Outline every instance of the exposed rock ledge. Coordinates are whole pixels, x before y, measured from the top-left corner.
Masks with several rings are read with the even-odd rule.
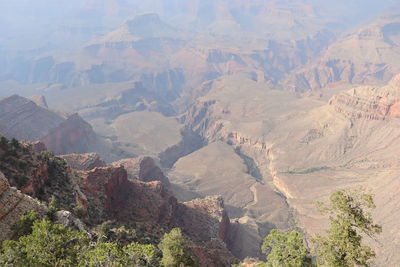
[[[338,112],[349,118],[359,119],[361,118],[369,120],[384,120],[388,118],[400,118],[400,75],[396,75],[386,86],[382,87],[365,86],[354,88],[348,91],[340,93],[334,96],[330,99],[329,104]]]

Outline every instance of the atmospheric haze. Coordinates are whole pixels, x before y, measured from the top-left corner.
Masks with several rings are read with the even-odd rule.
[[[400,132],[400,2],[395,0],[217,0],[0,0],[0,135],[32,142],[40,141],[59,155],[75,153],[98,153],[82,156],[63,156],[73,168],[94,167],[109,168],[126,167],[130,179],[149,183],[159,180],[165,184],[167,191],[185,205],[181,212],[189,214],[198,208],[215,211],[213,216],[230,227],[222,227],[224,262],[216,256],[212,266],[249,257],[262,258],[260,247],[263,238],[273,228],[285,230],[301,228],[308,242],[313,235],[324,232],[327,226],[327,218],[319,214],[315,205],[316,200],[326,200],[329,194],[339,189],[366,188],[374,194],[377,206],[373,217],[384,229],[377,242],[366,241],[377,253],[375,262],[379,266],[394,266],[399,263],[400,215],[398,208]],[[224,211],[210,209],[205,203],[223,205]],[[206,242],[188,230],[187,235],[198,241]],[[217,195],[223,198],[208,198],[203,202],[189,201]],[[90,186],[84,183],[82,190],[85,194]],[[86,177],[97,174],[87,170]]]

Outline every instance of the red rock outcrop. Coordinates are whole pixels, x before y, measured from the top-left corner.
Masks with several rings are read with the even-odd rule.
[[[95,218],[100,216],[107,218],[117,219],[123,221],[146,221],[153,224],[158,223],[170,227],[175,225],[176,211],[178,208],[178,203],[175,197],[159,182],[143,182],[136,180],[129,181],[127,172],[121,165],[120,167],[100,167],[82,173],[82,180],[78,182],[81,189],[88,201],[89,212],[95,213],[91,216]],[[97,213],[98,216],[93,216]]]
[[[350,118],[362,118],[370,120],[383,120],[387,118],[400,118],[400,75],[397,75],[390,81],[388,85],[381,87],[366,86],[354,88],[348,91],[340,93],[334,96],[330,99],[329,103],[337,112],[341,113]]]
[[[199,241],[205,241],[213,237],[219,237],[222,241],[227,241],[230,223],[229,218],[224,207],[224,202],[222,198],[218,196],[213,196],[202,199],[197,199],[183,203],[185,207],[181,214],[183,228],[187,230],[190,236]],[[199,214],[206,215],[204,216],[199,216]],[[196,221],[192,219],[196,217]]]
[[[73,114],[51,131],[44,137],[40,140],[45,144],[46,144],[47,148],[57,154],[78,153],[82,153],[87,151],[90,146],[96,143],[97,138],[90,124],[85,121],[77,114]]]
[[[202,266],[228,266],[236,261],[223,242],[227,240],[230,222],[224,207],[223,200],[219,197],[211,197],[204,199],[200,199],[185,203],[179,203],[175,197],[171,194],[161,182],[144,182],[136,180],[129,181],[126,170],[122,167],[101,167],[81,173],[82,179],[78,180],[80,188],[86,199],[84,205],[89,213],[89,217],[101,220],[112,219],[124,222],[139,222],[157,229],[170,229],[174,227],[180,227],[193,242],[192,248],[194,252],[200,259]]]
[[[114,166],[123,166],[127,171],[128,175],[128,179],[134,179],[146,182],[159,181],[166,185],[170,185],[168,178],[164,174],[160,168],[155,162],[153,158],[144,156],[146,157],[130,158],[117,161],[112,164]]]
[[[74,207],[83,207],[83,214],[91,223],[98,224],[108,220],[112,220],[122,224],[128,224],[135,223],[146,229],[145,233],[160,239],[164,233],[175,227],[180,227],[190,239],[190,245],[203,262],[202,266],[228,266],[236,260],[229,251],[224,243],[227,239],[230,222],[225,210],[222,199],[217,197],[196,200],[186,203],[179,203],[172,193],[167,190],[166,185],[159,181],[144,182],[138,179],[167,179],[151,158],[141,158],[136,161],[137,179],[129,180],[127,172],[123,166],[116,167],[112,166],[98,167],[91,169],[91,166],[104,164],[96,154],[70,155],[64,156],[78,168],[91,170],[71,171],[63,159],[54,156],[50,153],[38,153],[33,150],[33,146],[27,143],[17,145],[12,142],[8,142],[0,147],[0,153],[6,155],[12,148],[16,151],[11,158],[0,158],[0,167],[8,171],[11,176],[7,181],[0,172],[0,226],[5,229],[0,235],[1,240],[9,238],[12,233],[9,228],[17,218],[29,209],[34,209],[39,211],[47,209],[26,195],[37,196],[40,200],[47,201],[51,195],[59,199],[61,208],[76,212]],[[10,187],[10,182],[17,184],[22,192]],[[18,180],[20,176],[26,177],[23,183]],[[10,164],[21,161],[25,164]]]

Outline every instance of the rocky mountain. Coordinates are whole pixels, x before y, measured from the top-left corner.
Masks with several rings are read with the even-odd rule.
[[[94,131],[91,125],[84,120],[76,113],[61,112],[52,110],[44,106],[40,106],[34,102],[26,98],[16,95],[9,96],[0,100],[0,133],[7,138],[14,138],[33,142],[38,141],[42,142],[46,148],[57,154],[79,153],[92,152],[98,152],[106,157],[107,159],[118,158],[121,152],[117,149],[113,150],[113,146],[98,136]],[[40,103],[47,103],[42,100]]]
[[[9,138],[25,139],[31,141],[38,141],[48,134],[51,129],[55,128],[65,120],[63,116],[37,105],[32,101],[17,95],[12,95],[12,96],[1,99],[0,103],[1,111],[0,116],[1,134]]]
[[[396,74],[400,72],[397,62],[400,54],[399,45],[399,31],[400,19],[399,15],[388,15],[367,26],[362,27],[355,32],[347,35],[332,44],[313,62],[300,68],[292,74],[287,83],[287,86],[294,90],[298,91],[311,90],[325,87],[335,83],[366,84],[373,84],[385,82],[389,80]]]
[[[21,144],[15,141],[8,141],[2,138],[0,165],[3,170],[11,170],[15,172],[9,172],[8,179],[0,174],[0,200],[6,208],[1,210],[0,223],[2,230],[1,241],[12,238],[12,232],[10,228],[18,217],[28,210],[33,209],[43,213],[47,211],[47,207],[30,197],[10,186],[10,181],[24,192],[43,201],[47,200],[53,195],[60,202],[61,208],[80,216],[88,229],[105,221],[112,220],[128,227],[134,224],[148,235],[159,239],[165,231],[174,227],[180,227],[189,238],[194,255],[198,257],[201,263],[210,266],[227,266],[237,261],[227,248],[230,231],[230,220],[225,210],[223,200],[219,197],[210,197],[203,199],[198,199],[185,203],[180,203],[166,188],[160,181],[144,182],[137,180],[128,180],[128,175],[124,167],[104,166],[86,170],[72,171],[61,158],[55,157],[48,152],[33,152],[31,144]],[[149,165],[153,164],[150,158],[145,158],[140,161],[141,173],[149,174]],[[70,155],[65,157],[71,162],[88,162],[81,159],[91,157],[88,155]],[[26,179],[24,184],[15,183],[14,173],[18,175],[24,174]],[[24,160],[24,165],[15,162]],[[153,174],[164,175],[157,172]]]
[[[37,141],[42,140],[48,148],[58,153],[66,153],[74,151],[81,152],[87,148],[92,143],[96,142],[96,137],[90,125],[81,119],[78,114],[59,113],[38,105],[32,101],[17,95],[4,98],[0,101],[0,107],[1,111],[0,116],[1,134],[9,138],[13,138],[30,141]],[[60,140],[62,140],[64,147],[60,147]],[[63,136],[59,136],[62,132]]]

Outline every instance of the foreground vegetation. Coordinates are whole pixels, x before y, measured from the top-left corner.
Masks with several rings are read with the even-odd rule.
[[[107,237],[110,233],[107,224],[100,225],[92,234],[54,223],[50,220],[54,215],[48,214],[48,218],[40,218],[36,212],[30,210],[20,218],[13,226],[15,240],[8,240],[3,242],[0,252],[0,266],[137,266],[198,266],[188,247],[188,242],[178,227],[165,234],[158,245],[135,242],[125,245],[112,241]],[[324,236],[318,235],[312,238],[313,248],[312,253],[306,248],[301,232],[297,231],[283,232],[275,229],[264,239],[262,250],[266,255],[268,261],[261,263],[253,263],[252,266],[265,267],[292,267],[325,266],[337,267],[370,266],[375,253],[371,248],[362,244],[363,236],[373,237],[381,232],[381,227],[373,222],[370,211],[375,207],[372,195],[363,193],[359,191],[346,191],[340,190],[331,195],[328,203],[318,203],[322,213],[329,214],[330,222],[330,227]]]
[[[41,266],[45,267],[60,266],[196,266],[196,263],[187,246],[187,241],[179,228],[172,229],[171,232],[165,234],[158,247],[152,244],[143,244],[136,242],[123,246],[115,242],[105,242],[99,239],[95,243],[93,238],[89,233],[72,229],[60,224],[55,224],[47,219],[39,219],[39,216],[33,211],[29,211],[19,219],[13,228],[17,240],[8,240],[3,242],[0,252],[0,266]]]
[[[372,219],[371,211],[375,206],[372,195],[364,193],[361,191],[350,191],[340,190],[335,192],[331,195],[328,203],[318,203],[321,212],[329,215],[330,227],[324,236],[318,235],[311,239],[313,247],[312,254],[304,244],[302,234],[298,231],[284,232],[274,229],[270,233],[264,240],[262,247],[262,251],[267,255],[267,261],[262,263],[250,262],[248,264],[253,266],[262,267],[298,267],[317,266],[338,267],[371,266],[372,261],[375,256],[375,252],[369,247],[362,243],[364,236],[374,237],[382,231],[381,226],[374,223]]]

